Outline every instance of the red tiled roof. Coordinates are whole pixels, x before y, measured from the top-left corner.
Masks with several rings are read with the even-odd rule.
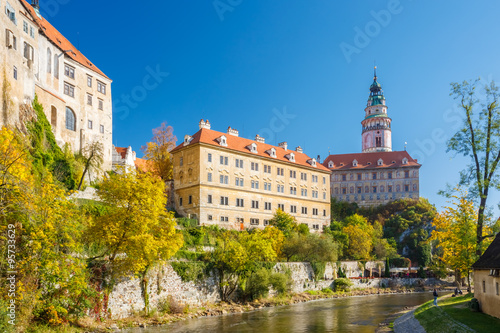
[[[37,15],[33,7],[25,0],[19,0],[22,4],[31,15],[36,23],[37,23],[45,36],[55,45],[63,51],[71,50],[69,52],[65,52],[66,56],[79,63],[85,67],[109,79],[103,72],[92,63],[75,47],[55,28],[46,20],[42,17]]]
[[[361,153],[345,154],[329,155],[322,164],[327,168],[330,161],[334,162],[334,167],[328,169],[333,170],[355,170],[372,169],[383,168],[406,167],[420,167],[421,165],[409,155],[407,151],[394,151],[390,152],[383,152]],[[409,160],[407,164],[403,164],[403,160],[405,157]],[[382,165],[378,165],[379,158],[383,161]],[[357,166],[353,166],[354,159],[358,162]]]
[[[152,171],[153,168],[151,164],[151,161],[144,159],[140,158],[136,158],[135,163],[134,161],[135,165],[136,169],[137,169],[142,172],[147,172]]]
[[[121,155],[122,159],[125,159],[126,158],[127,148],[123,147],[115,147],[115,150]]]
[[[236,136],[226,133],[216,131],[204,128],[194,134],[191,141],[188,146],[198,143],[203,143],[231,150],[237,151],[271,159],[307,167],[323,171],[329,171],[329,169],[317,162],[315,168],[307,161],[312,159],[307,155],[290,149],[284,150],[283,148],[260,142]],[[216,139],[220,138],[223,134],[227,139],[227,146],[221,146]],[[253,143],[257,144],[257,153],[251,153],[247,147]],[[276,148],[276,158],[271,157],[266,151],[272,148]],[[295,157],[295,162],[290,162],[286,155],[291,153],[294,153]],[[185,147],[183,142],[171,151],[173,153]]]

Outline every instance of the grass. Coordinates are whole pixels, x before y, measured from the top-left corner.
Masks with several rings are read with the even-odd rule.
[[[428,333],[453,332],[464,332],[471,331],[459,325],[465,325],[471,329],[483,333],[498,333],[500,330],[500,319],[488,315],[483,313],[473,312],[468,308],[467,303],[473,298],[473,293],[458,297],[447,297],[438,299],[438,307],[433,306],[433,300],[424,304],[415,310],[415,317]]]

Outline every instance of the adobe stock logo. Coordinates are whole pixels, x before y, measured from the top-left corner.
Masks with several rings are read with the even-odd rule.
[[[363,29],[357,26],[356,25],[353,29],[355,33],[352,44],[344,42],[340,43],[339,46],[347,62],[350,63],[354,54],[360,54],[362,49],[366,48],[371,42],[375,38],[381,33],[382,29],[386,27],[391,23],[393,16],[401,13],[403,9],[399,0],[388,0],[387,9],[383,9],[377,12],[372,10],[370,14],[373,20],[367,22]]]
[[[141,84],[137,85],[133,88],[132,88],[128,94],[123,94],[118,98],[113,101],[113,113],[115,116],[119,115],[119,120],[124,120],[130,114],[130,110],[138,107],[140,103],[147,99],[148,93],[156,89],[170,73],[161,71],[159,63],[154,70],[151,66],[147,66],[145,69],[147,73],[143,78]]]
[[[224,16],[226,12],[231,12],[244,1],[242,0],[214,0],[213,3],[214,8],[219,17],[220,21],[224,21]]]
[[[296,114],[288,113],[285,105],[281,111],[276,108],[272,110],[273,117],[269,120],[269,126],[261,129],[258,133],[258,135],[265,138],[267,143],[273,143],[276,139],[276,135],[284,130],[290,124],[290,120],[294,119],[298,116]]]

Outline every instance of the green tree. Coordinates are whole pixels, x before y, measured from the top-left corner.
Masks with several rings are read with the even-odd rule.
[[[277,209],[273,217],[269,222],[269,225],[274,226],[280,230],[287,237],[291,235],[291,233],[298,231],[298,225],[295,217],[287,213],[280,209]]]
[[[479,79],[471,82],[467,81],[460,83],[451,83],[451,96],[458,101],[464,116],[463,126],[459,129],[449,141],[447,150],[471,158],[471,163],[460,174],[460,184],[469,186],[471,193],[479,199],[479,207],[476,220],[476,254],[479,255],[482,251],[484,246],[483,242],[485,238],[493,236],[493,234],[484,233],[485,221],[485,212],[487,205],[487,200],[491,189],[500,189],[500,184],[497,172],[497,167],[500,160],[500,113],[498,108],[499,96],[498,88],[493,81],[488,83],[483,86],[485,97],[481,100],[476,90],[479,84]]]

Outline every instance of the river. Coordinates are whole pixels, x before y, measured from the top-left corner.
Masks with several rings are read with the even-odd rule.
[[[378,326],[389,315],[400,310],[406,306],[415,306],[432,299],[432,292],[419,293],[364,296],[322,300],[264,309],[250,312],[211,317],[206,317],[182,321],[160,327],[155,327],[142,329],[138,328],[127,330],[128,333],[158,333],[162,332],[177,333],[185,332],[204,333],[208,332],[221,333],[247,332],[270,333],[280,332],[287,333],[318,332],[354,332],[359,333],[374,332]]]

